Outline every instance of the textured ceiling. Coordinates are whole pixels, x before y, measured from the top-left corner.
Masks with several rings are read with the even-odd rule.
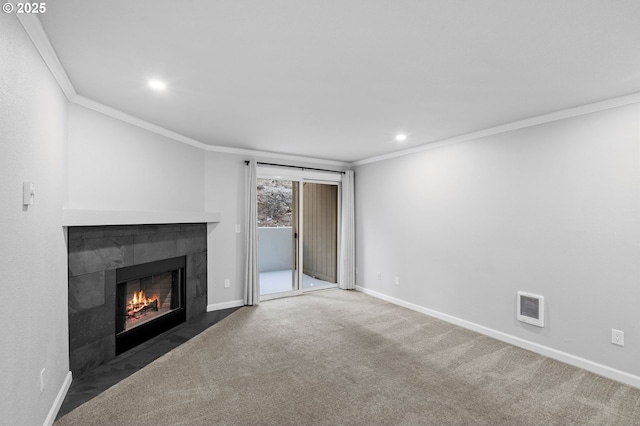
[[[40,16],[41,23],[74,87],[80,95],[206,144],[343,161],[356,161],[556,111],[640,91],[640,1],[571,0],[555,1],[486,0],[480,1],[446,0],[269,0],[171,1],[159,0],[59,0],[47,5],[47,11]],[[150,91],[145,84],[153,77],[165,80],[169,86],[163,94]],[[407,132],[410,138],[401,145],[392,141],[395,132]]]

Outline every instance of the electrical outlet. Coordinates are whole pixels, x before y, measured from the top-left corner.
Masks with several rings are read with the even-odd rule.
[[[43,368],[40,373],[40,392],[41,394],[44,392],[45,388],[45,379],[44,374],[45,376],[45,368]]]
[[[398,276],[396,276],[395,279],[395,285],[400,285],[400,280]]]
[[[612,329],[611,332],[611,342],[616,345],[623,346],[624,346],[624,332],[619,330]]]
[[[230,286],[230,279],[225,279],[224,283],[224,287],[227,288],[231,287]]]
[[[382,278],[381,272],[377,272],[377,280],[381,280]]]

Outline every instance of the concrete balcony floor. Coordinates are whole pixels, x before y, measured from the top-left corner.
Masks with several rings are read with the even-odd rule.
[[[292,289],[292,270],[279,270],[281,271],[261,272],[260,275],[260,294],[265,295],[291,291]],[[323,288],[327,286],[336,285],[336,283],[332,283],[315,278],[314,278],[305,274],[303,276],[303,289]]]

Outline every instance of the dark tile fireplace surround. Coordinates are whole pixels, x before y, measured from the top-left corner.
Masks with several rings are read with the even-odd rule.
[[[116,357],[116,307],[117,269],[184,256],[186,281],[185,303],[187,320],[206,312],[207,298],[207,227],[205,223],[193,224],[135,225],[76,227],[68,228],[69,266],[69,330],[70,368],[75,378]]]

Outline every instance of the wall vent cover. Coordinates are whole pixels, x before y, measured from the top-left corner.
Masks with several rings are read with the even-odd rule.
[[[544,297],[540,295],[537,295],[525,292],[518,291],[517,296],[517,319],[522,322],[540,327],[544,327]]]

